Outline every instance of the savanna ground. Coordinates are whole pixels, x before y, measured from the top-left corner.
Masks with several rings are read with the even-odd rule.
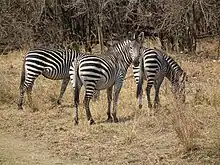
[[[25,96],[24,111],[17,111],[18,88],[20,83],[20,75],[23,56],[26,51],[20,51],[12,52],[5,56],[1,56],[0,63],[0,164],[18,165],[23,164],[131,164],[220,164],[220,60],[216,60],[217,54],[217,50],[214,42],[204,42],[207,49],[198,56],[191,56],[183,54],[174,56],[175,59],[188,74],[188,80],[186,84],[186,88],[187,100],[185,105],[177,105],[173,99],[169,86],[169,82],[165,81],[162,86],[161,91],[161,106],[155,116],[148,116],[148,111],[146,99],[143,108],[139,111],[135,95],[135,84],[133,78],[129,78],[125,80],[120,96],[118,110],[119,123],[105,123],[107,106],[106,91],[101,92],[101,97],[99,101],[95,102],[91,102],[91,112],[97,124],[89,126],[85,116],[85,112],[82,105],[83,91],[81,95],[80,115],[79,126],[74,126],[73,122],[72,89],[70,84],[63,98],[62,106],[56,106],[55,101],[59,93],[60,85],[60,81],[55,81],[49,80],[41,76],[36,80],[33,92],[33,99],[36,108],[34,112],[31,108],[29,108],[27,99]],[[126,76],[133,75],[130,68]]]

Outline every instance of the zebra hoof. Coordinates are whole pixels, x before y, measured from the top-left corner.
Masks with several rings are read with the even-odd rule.
[[[118,123],[119,121],[117,117],[115,117],[114,120],[115,123]]]
[[[75,121],[74,125],[76,126],[80,123],[78,121]]]
[[[76,126],[79,124],[78,119],[74,119],[75,123],[73,124]]]
[[[148,108],[152,109],[150,108],[152,108],[152,104],[148,104]]]
[[[90,126],[91,125],[94,125],[95,123],[95,121],[91,118],[89,121]]]
[[[22,106],[18,106],[18,110],[23,110],[23,107]]]
[[[109,123],[113,122],[113,118],[111,116],[107,118],[106,122],[110,122]]]
[[[142,106],[144,105],[140,104],[139,107],[139,109],[142,109]]]
[[[57,104],[60,105],[61,105],[61,101],[59,100],[57,100]]]
[[[160,104],[154,104],[154,107],[152,107],[156,110],[154,111],[157,112],[161,106]]]
[[[32,106],[32,108],[31,106],[32,112],[38,112],[40,110],[36,107]]]

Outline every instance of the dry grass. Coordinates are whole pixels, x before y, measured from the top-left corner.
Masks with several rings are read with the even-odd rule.
[[[186,106],[174,102],[174,106],[171,115],[172,113],[172,121],[173,127],[176,132],[179,139],[183,146],[185,147],[186,151],[190,151],[196,149],[197,149],[196,142],[195,144],[195,139],[200,135],[199,130],[199,124],[197,120],[193,114],[190,108],[188,107],[190,109],[186,109]]]
[[[135,99],[135,86],[134,81],[131,77],[125,81],[120,96],[118,110],[119,123],[105,123],[107,106],[106,91],[101,92],[101,96],[100,101],[91,103],[91,112],[97,124],[93,126],[89,126],[85,116],[85,112],[82,105],[80,105],[79,126],[73,126],[72,90],[70,84],[67,90],[64,97],[62,106],[56,106],[55,101],[58,95],[60,87],[60,82],[46,79],[41,76],[36,81],[33,92],[33,100],[36,106],[39,110],[34,112],[29,108],[27,100],[24,103],[24,111],[18,111],[16,105],[21,71],[23,52],[14,52],[6,56],[1,56],[0,63],[0,72],[1,76],[0,83],[0,141],[0,164],[48,164],[51,159],[52,164],[164,164],[220,164],[220,101],[220,62],[209,59],[204,59],[188,58],[186,55],[178,56],[177,60],[188,74],[189,80],[187,83],[187,98],[186,105],[177,106],[173,102],[168,81],[164,82],[161,92],[161,104],[162,106],[154,116],[148,117],[147,104],[145,101],[142,111],[138,109],[137,101]],[[82,103],[83,91],[80,98]],[[131,69],[127,75],[131,75]],[[18,148],[16,144],[20,144]]]

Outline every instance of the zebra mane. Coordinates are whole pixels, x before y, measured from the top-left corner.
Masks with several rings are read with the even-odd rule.
[[[178,80],[180,75],[181,75],[185,72],[183,70],[179,65],[173,58],[163,51],[156,48],[155,49],[158,53],[158,55],[162,57],[166,63],[167,65],[167,78],[171,80],[171,82]]]
[[[169,66],[171,70],[174,71],[179,71],[183,72],[183,70],[179,65],[172,57],[165,54],[163,54],[163,57],[166,61],[168,65],[168,68]]]
[[[122,58],[117,55],[121,55],[121,53],[126,51],[128,49],[125,49],[129,46],[130,40],[125,40],[118,42],[111,46],[105,54],[107,56],[109,56],[110,53],[112,57],[119,59],[120,59]]]
[[[158,54],[164,58],[167,63],[167,65],[170,69],[172,71],[179,71],[183,72],[183,70],[175,60],[165,52],[157,48],[153,48],[158,52]]]
[[[167,73],[167,78],[173,83],[171,84],[175,84],[176,81],[179,81],[180,76],[184,73],[183,69],[179,66],[177,62],[176,61],[175,62],[173,58],[167,55],[163,54],[163,57],[167,63],[168,72]]]

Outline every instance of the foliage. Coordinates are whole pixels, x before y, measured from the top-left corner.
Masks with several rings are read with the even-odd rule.
[[[69,45],[73,42],[78,44],[82,44],[86,45],[86,49],[90,52],[92,44],[100,43],[102,47],[108,41],[117,40],[125,37],[129,31],[144,31],[146,36],[160,36],[163,49],[170,49],[178,51],[182,51],[186,49],[193,52],[196,48],[196,41],[201,38],[208,36],[215,36],[219,35],[220,23],[220,2],[217,0],[180,0],[176,1],[168,0],[131,0],[127,1],[123,0],[58,0],[54,1],[50,0],[43,0],[39,1],[33,0],[14,0],[6,1],[0,1],[0,52],[3,53],[26,46],[33,47],[39,46],[50,47],[57,47]]]

